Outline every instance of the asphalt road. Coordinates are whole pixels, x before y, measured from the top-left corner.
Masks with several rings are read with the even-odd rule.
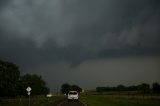
[[[62,102],[58,105],[56,106],[85,106],[82,102],[78,101],[68,101],[66,100]]]

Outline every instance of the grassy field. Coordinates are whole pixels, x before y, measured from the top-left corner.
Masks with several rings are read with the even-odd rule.
[[[87,106],[160,106],[160,98],[158,97],[152,97],[154,98],[148,97],[139,96],[131,97],[126,96],[112,95],[92,95],[88,94],[87,96],[87,94],[83,95],[85,94],[81,95],[81,99],[85,104],[86,102]]]
[[[24,98],[9,98],[11,99],[7,98],[0,98],[0,106],[28,106],[29,101],[28,98],[22,97]],[[51,98],[47,98],[43,96],[38,96],[40,97],[31,97],[30,102],[30,106],[44,106],[52,102],[60,100],[64,98],[63,96],[54,96]]]

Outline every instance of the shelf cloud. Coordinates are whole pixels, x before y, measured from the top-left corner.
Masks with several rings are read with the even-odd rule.
[[[84,62],[99,59],[118,58],[122,58],[142,56],[155,56],[160,55],[160,1],[156,0],[111,0],[51,0],[1,0],[0,3],[0,59],[16,62],[25,72],[32,67],[37,67],[43,64],[54,64],[66,62],[71,68],[75,68]]]

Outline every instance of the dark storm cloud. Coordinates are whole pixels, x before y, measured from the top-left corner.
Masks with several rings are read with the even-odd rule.
[[[6,5],[7,2],[8,4],[9,0],[1,0],[0,3],[0,8],[1,8],[5,5]]]
[[[1,11],[0,12],[0,39],[0,58],[15,61],[19,64],[24,65],[29,64],[27,65],[39,64],[62,61],[73,62],[72,67],[86,60],[95,58],[104,57],[110,57],[126,55],[155,54],[159,54],[160,48],[160,4],[159,0],[120,0],[122,1],[116,0],[72,0],[8,0],[4,0],[0,2]]]

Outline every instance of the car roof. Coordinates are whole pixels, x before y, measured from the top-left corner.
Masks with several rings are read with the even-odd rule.
[[[68,91],[71,92],[78,92],[76,91]]]

